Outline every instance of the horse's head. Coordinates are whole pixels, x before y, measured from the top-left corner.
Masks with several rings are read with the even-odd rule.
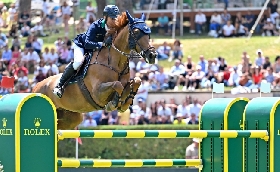
[[[154,64],[155,62],[156,57],[157,59],[158,54],[155,49],[155,48],[150,45],[150,39],[151,29],[146,25],[145,20],[145,16],[142,12],[142,14],[141,18],[134,18],[130,15],[128,11],[126,11],[127,18],[129,22],[128,24],[129,34],[128,43],[129,41],[129,49],[134,50],[144,58],[147,63]]]
[[[119,35],[125,35],[126,38],[128,43],[127,50],[135,50],[138,55],[139,55],[145,59],[145,61],[152,64],[155,63],[155,58],[157,58],[157,53],[155,49],[155,48],[150,45],[150,37],[151,29],[146,25],[145,21],[145,17],[144,13],[140,19],[136,18],[134,18],[130,15],[128,11],[125,12],[127,13],[124,13],[118,18],[116,23],[121,31]],[[125,28],[127,29],[122,29],[125,24]]]

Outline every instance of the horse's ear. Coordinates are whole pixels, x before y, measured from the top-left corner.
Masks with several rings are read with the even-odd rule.
[[[133,23],[134,21],[133,17],[132,17],[128,11],[129,10],[126,10],[126,14],[129,21],[129,23]]]
[[[140,20],[141,18],[144,22],[146,19],[146,17],[144,13],[142,13]]]

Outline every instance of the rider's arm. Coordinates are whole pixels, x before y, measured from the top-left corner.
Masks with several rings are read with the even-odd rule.
[[[100,49],[102,46],[102,42],[95,42],[94,39],[95,38],[97,33],[96,31],[97,29],[95,25],[93,23],[89,28],[85,35],[86,35],[85,40],[84,49]]]

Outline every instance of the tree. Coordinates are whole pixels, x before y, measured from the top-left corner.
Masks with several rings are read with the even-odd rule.
[[[115,0],[116,4],[119,8],[120,12],[125,12],[127,9],[132,16],[133,16],[133,1],[131,0],[116,0],[116,2]]]
[[[31,10],[31,0],[19,0],[19,14],[20,14],[25,11],[26,11],[30,12]]]
[[[103,11],[105,6],[107,5],[106,0],[96,0],[97,8],[97,18],[102,18],[103,16]]]

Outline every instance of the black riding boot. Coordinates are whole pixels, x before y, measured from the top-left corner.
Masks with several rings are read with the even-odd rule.
[[[63,74],[62,75],[62,76],[57,86],[54,88],[53,93],[60,98],[61,98],[64,92],[64,85],[66,82],[67,81],[74,75],[76,71],[74,69],[72,64],[73,64],[72,62],[68,64],[65,69]]]

